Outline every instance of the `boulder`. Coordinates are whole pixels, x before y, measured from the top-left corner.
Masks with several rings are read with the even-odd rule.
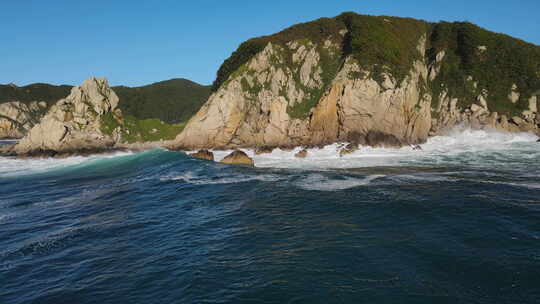
[[[302,150],[295,154],[295,157],[300,158],[306,158],[308,154],[308,151],[305,149]]]
[[[190,154],[192,157],[205,160],[214,161],[214,154],[211,152],[207,150],[203,149],[195,153]]]
[[[241,165],[250,166],[254,166],[253,158],[252,160],[245,152],[239,150],[235,150],[220,161],[221,163],[228,164]]]

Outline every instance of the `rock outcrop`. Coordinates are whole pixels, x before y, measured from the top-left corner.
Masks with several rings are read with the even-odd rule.
[[[214,161],[214,155],[212,152],[203,149],[195,153],[190,154],[192,157],[205,160]]]
[[[45,113],[48,105],[44,102],[38,102],[36,101],[28,103],[24,103],[17,101],[13,101],[0,104],[0,138],[21,138],[28,133],[28,132],[35,124],[39,122],[41,118]]]
[[[253,167],[254,165],[253,159],[252,159],[244,152],[239,150],[235,150],[219,162],[226,164],[240,165],[249,166]]]
[[[103,78],[89,78],[81,86],[72,88],[70,95],[54,104],[44,116],[12,150],[19,155],[51,155],[105,150],[110,148],[115,144],[115,140],[110,136],[101,133],[101,118],[116,109],[119,100],[117,96],[109,87],[107,80]]]

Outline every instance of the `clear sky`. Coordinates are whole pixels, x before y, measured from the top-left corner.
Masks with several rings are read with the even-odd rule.
[[[536,44],[540,46],[540,0],[451,0],[409,1],[363,0],[303,1],[298,0],[240,1],[125,0],[23,0],[13,1],[3,0],[0,4],[0,83],[13,83],[21,85],[37,82],[44,82],[56,84],[78,84],[90,76],[106,76],[112,85],[122,85],[137,86],[163,80],[182,77],[204,84],[211,84],[219,66],[237,47],[240,43],[250,38],[274,33],[294,24],[322,17],[333,17],[345,11],[354,11],[362,14],[410,17],[433,21],[469,21],[493,31],[505,33]]]

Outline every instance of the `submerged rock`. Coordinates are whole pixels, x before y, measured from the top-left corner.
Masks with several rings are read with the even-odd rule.
[[[203,149],[195,153],[190,154],[192,157],[205,160],[214,161],[214,154],[211,152],[207,150]]]
[[[220,163],[229,164],[241,165],[252,166],[253,168],[254,164],[253,159],[252,159],[244,152],[239,150],[235,150],[224,158]]]
[[[302,150],[295,154],[295,157],[300,158],[306,158],[308,154],[308,151],[305,149]]]

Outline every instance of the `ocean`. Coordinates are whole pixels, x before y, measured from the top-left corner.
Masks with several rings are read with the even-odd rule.
[[[344,157],[338,157],[339,144],[311,150],[306,159],[296,159],[293,152],[276,150],[271,154],[254,156],[256,168],[230,166],[191,158],[184,153],[158,150],[136,153],[126,152],[60,159],[22,159],[0,158],[0,303],[409,303],[540,303],[540,144],[533,134],[509,134],[461,129],[448,135],[430,138],[422,150],[365,148]],[[228,152],[216,152],[217,160]]]

